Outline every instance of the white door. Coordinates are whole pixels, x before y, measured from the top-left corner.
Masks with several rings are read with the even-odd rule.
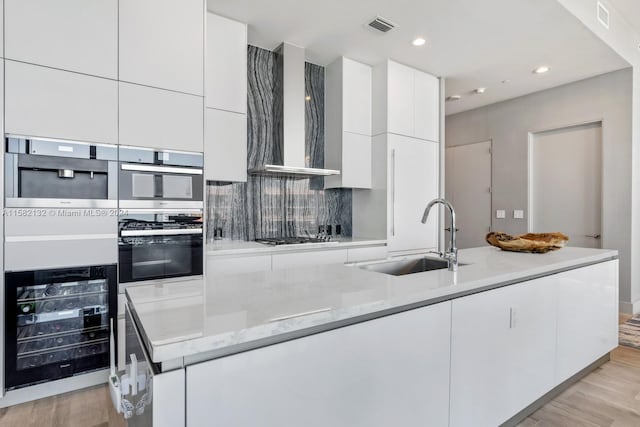
[[[456,214],[456,225],[458,229],[457,240],[457,247],[461,249],[481,246],[485,245],[485,235],[490,231],[491,221],[491,141],[446,148],[445,155],[445,197],[453,204]],[[447,223],[447,229],[451,225]]]
[[[569,246],[600,248],[601,244],[601,214],[602,196],[601,191],[602,175],[601,166],[602,148],[602,133],[601,122],[559,129],[540,133],[532,134],[530,140],[530,187],[529,192],[530,202],[530,232],[550,232],[559,231],[569,235]]]

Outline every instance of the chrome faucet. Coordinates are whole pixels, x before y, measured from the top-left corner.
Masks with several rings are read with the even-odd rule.
[[[438,198],[429,202],[425,209],[421,222],[424,224],[426,223],[431,209],[435,204],[441,204],[448,208],[451,218],[451,230],[449,246],[446,252],[442,255],[448,262],[448,271],[457,271],[458,267],[456,240],[456,235],[455,212],[453,207],[450,202],[442,198]]]

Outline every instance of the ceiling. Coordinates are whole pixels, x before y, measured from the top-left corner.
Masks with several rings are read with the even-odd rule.
[[[608,0],[613,6],[628,22],[638,32],[640,32],[640,0]]]
[[[342,55],[374,66],[388,57],[398,61],[446,78],[446,95],[459,94],[462,100],[447,103],[446,112],[452,114],[520,96],[630,66],[586,28],[555,0],[320,0],[208,0],[208,9],[212,12],[238,20],[249,24],[249,43],[271,50],[283,41],[305,47],[308,61],[324,66]],[[377,33],[364,25],[378,14],[396,23],[399,27],[385,34]],[[543,75],[534,75],[531,70],[542,64],[550,66],[551,71]],[[410,42],[419,35],[428,41],[423,47],[414,47]],[[477,96],[470,93],[477,87],[487,87],[486,93]],[[616,0],[637,8],[638,0]]]

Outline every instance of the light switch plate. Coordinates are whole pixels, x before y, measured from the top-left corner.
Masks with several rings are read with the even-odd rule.
[[[496,218],[501,219],[507,218],[506,217],[506,211],[504,210],[496,210]]]
[[[514,210],[513,213],[513,218],[516,219],[523,219],[524,217],[524,211],[522,210]]]

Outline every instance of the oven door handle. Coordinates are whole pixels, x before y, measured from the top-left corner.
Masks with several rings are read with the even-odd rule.
[[[197,228],[195,229],[182,229],[160,230],[122,230],[120,234],[123,237],[150,236],[161,236],[184,235],[196,235],[204,233],[202,228]]]
[[[123,163],[121,165],[121,169],[124,170],[146,172],[150,172],[169,173],[174,174],[197,175],[203,175],[203,170],[199,168],[174,167],[166,166],[143,165],[139,164],[133,164]]]

